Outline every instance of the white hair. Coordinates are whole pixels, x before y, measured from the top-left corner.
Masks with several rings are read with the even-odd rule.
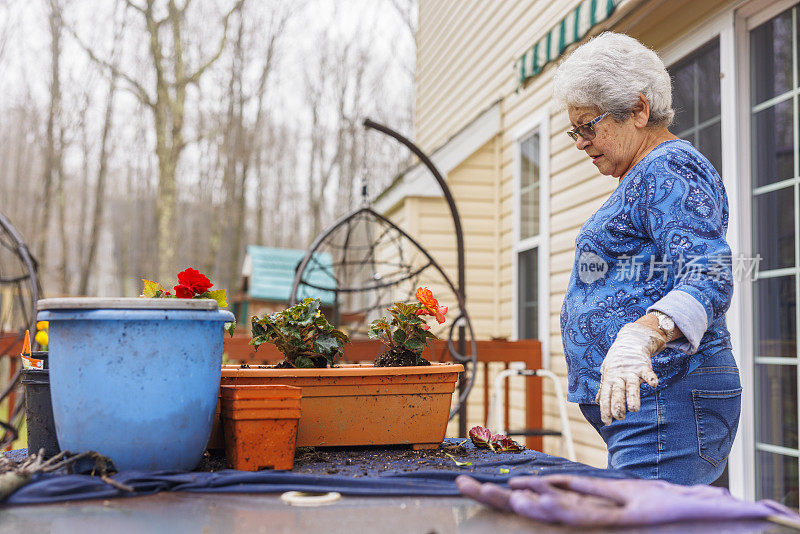
[[[662,61],[654,51],[646,47],[637,40],[624,34],[605,32],[575,49],[559,66],[554,77],[554,98],[561,106],[578,107],[597,107],[603,112],[608,112],[619,122],[624,121],[637,104],[640,92],[647,100],[650,107],[648,126],[670,126],[674,116],[672,105],[671,80]]]

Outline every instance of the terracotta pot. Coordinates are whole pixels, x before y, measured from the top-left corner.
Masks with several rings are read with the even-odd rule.
[[[437,447],[444,440],[452,396],[458,376],[464,369],[461,364],[434,363],[430,366],[375,368],[371,365],[347,365],[325,369],[278,369],[242,368],[233,365],[223,366],[221,383],[225,385],[236,384],[284,384],[302,388],[302,413],[298,427],[297,446],[346,446],[408,444],[416,449]]]
[[[226,456],[229,466],[238,470],[255,471],[268,468],[290,470],[293,466],[295,447],[301,404],[301,388],[282,385],[246,385],[236,384],[221,386],[221,413],[223,425]]]

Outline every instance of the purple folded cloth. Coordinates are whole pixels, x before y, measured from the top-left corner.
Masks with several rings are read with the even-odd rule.
[[[543,522],[582,526],[650,525],[683,521],[723,520],[780,518],[800,526],[800,515],[777,502],[766,500],[747,502],[734,498],[726,489],[702,485],[682,486],[658,480],[645,480],[631,479],[619,480],[570,475],[516,477],[509,479],[508,488],[492,483],[481,483],[468,476],[457,476],[456,483],[462,494],[494,508],[511,512]]]

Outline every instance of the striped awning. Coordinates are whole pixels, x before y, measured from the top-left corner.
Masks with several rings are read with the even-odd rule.
[[[515,69],[519,74],[519,85],[521,86],[526,80],[539,74],[546,65],[560,57],[563,52],[569,45],[582,39],[592,27],[610,17],[617,7],[623,0],[584,0],[524,53],[515,63]]]

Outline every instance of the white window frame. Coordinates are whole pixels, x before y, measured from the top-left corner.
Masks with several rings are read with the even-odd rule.
[[[720,63],[721,131],[722,167],[719,171],[728,193],[730,219],[727,237],[734,256],[750,249],[751,219],[750,215],[749,188],[744,182],[749,180],[749,172],[740,173],[740,169],[749,169],[749,150],[748,127],[743,124],[739,102],[748,102],[742,96],[741,85],[749,85],[749,71],[743,71],[737,61],[742,55],[741,27],[734,8],[729,8],[677,39],[659,52],[667,66],[675,64],[714,38],[719,38]],[[752,286],[748,280],[735,280],[732,302],[726,316],[735,358],[739,367],[743,391],[740,424],[728,462],[730,493],[740,498],[754,499],[755,485],[754,411],[752,337]],[[749,53],[749,46],[744,49]]]
[[[542,346],[542,366],[546,369],[550,369],[550,342],[551,338],[550,325],[550,231],[549,217],[550,191],[550,116],[549,107],[543,106],[524,120],[512,131],[513,145],[513,173],[512,246],[512,339],[519,340],[519,272],[518,257],[520,253],[538,246],[538,336]],[[539,153],[540,157],[539,178],[539,235],[521,240],[520,217],[521,162],[521,143],[538,131],[539,137]]]

